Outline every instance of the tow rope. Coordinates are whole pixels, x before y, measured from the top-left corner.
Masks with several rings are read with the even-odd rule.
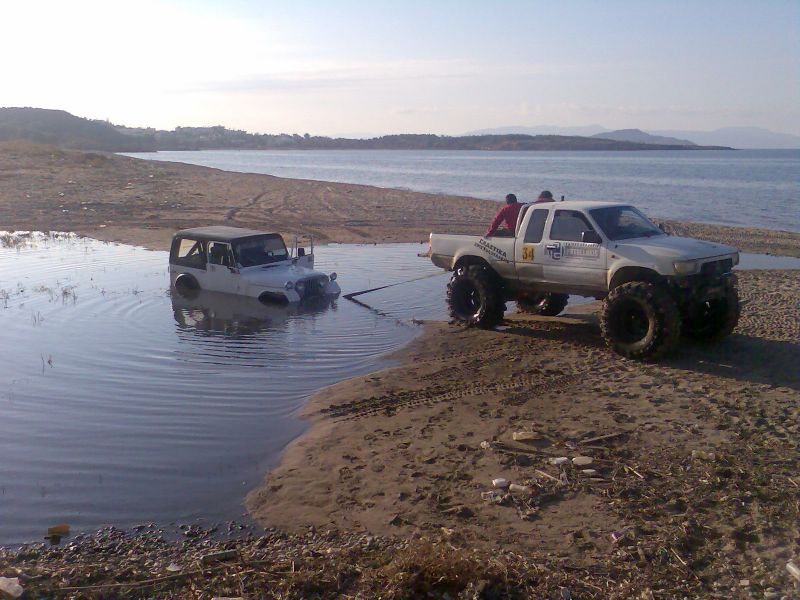
[[[393,287],[400,285],[417,281],[442,275],[447,273],[447,271],[443,271],[403,281],[385,285],[372,288],[356,292],[343,295],[344,298],[363,305],[364,304],[354,299],[355,297],[372,292]]]

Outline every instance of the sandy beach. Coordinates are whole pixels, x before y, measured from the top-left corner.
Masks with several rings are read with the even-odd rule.
[[[561,317],[545,318],[510,313],[506,323],[495,331],[471,330],[446,323],[429,323],[417,341],[396,356],[397,367],[340,383],[313,396],[303,414],[313,423],[309,433],[288,447],[283,461],[247,499],[247,507],[259,522],[293,537],[279,540],[322,580],[333,577],[336,560],[326,567],[318,557],[333,553],[343,562],[367,566],[351,575],[349,592],[380,588],[378,572],[387,590],[401,556],[405,570],[426,569],[424,560],[409,567],[408,543],[457,560],[469,555],[488,568],[448,583],[451,597],[465,597],[505,568],[515,578],[515,593],[553,597],[567,587],[575,598],[769,598],[796,597],[799,587],[784,565],[800,556],[798,445],[800,429],[800,271],[750,271],[738,275],[743,315],[734,335],[715,346],[684,343],[676,357],[654,365],[621,359],[603,346],[597,319],[598,303],[568,308]],[[478,233],[498,208],[495,202],[349,185],[232,173],[200,167],[13,144],[0,147],[0,229],[66,230],[101,239],[165,249],[174,230],[204,224],[226,224],[314,234],[320,241],[360,242],[425,241],[430,231]],[[744,251],[800,257],[800,233],[669,222],[671,231],[735,245]],[[13,552],[0,555],[0,566],[27,574],[42,591],[59,590],[63,555],[42,552],[34,557]],[[249,569],[254,580],[279,563],[285,571],[289,560],[266,541],[257,567],[244,560],[231,566],[232,579]],[[161,572],[153,570],[92,578],[86,569],[67,577],[72,586],[151,579]],[[192,587],[205,576],[201,573],[162,581],[172,597],[192,597]],[[340,557],[336,536],[357,536],[360,541]],[[505,493],[492,487],[497,477],[521,486]],[[86,559],[112,566],[115,559],[86,551]],[[309,594],[289,587],[291,598]],[[246,556],[252,540],[237,548]],[[332,542],[319,546],[319,535]]]

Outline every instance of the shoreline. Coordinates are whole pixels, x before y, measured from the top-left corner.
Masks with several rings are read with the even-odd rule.
[[[13,142],[0,144],[0,208],[6,229],[73,231],[96,239],[141,245],[151,249],[167,249],[175,230],[203,225],[227,225],[276,230],[285,234],[309,232],[321,243],[427,242],[430,232],[480,234],[497,212],[497,201],[324,181],[279,178],[269,175],[233,172],[187,164],[131,158],[126,156],[62,150],[53,147]],[[800,232],[669,221],[664,222],[677,232],[733,245],[746,252],[766,252],[800,258]]]
[[[797,589],[783,566],[800,555],[796,464],[800,431],[800,378],[794,361],[800,350],[800,271],[739,271],[744,315],[733,337],[711,347],[684,343],[678,356],[658,364],[635,363],[611,354],[600,341],[595,304],[573,306],[556,319],[513,314],[497,331],[471,330],[432,322],[408,345],[387,357],[400,365],[341,382],[316,392],[301,411],[311,427],[286,448],[279,464],[247,498],[248,509],[267,530],[265,535],[227,543],[196,539],[170,544],[155,533],[129,537],[114,530],[51,549],[35,544],[16,551],[0,549],[0,576],[22,575],[30,589],[68,597],[62,578],[75,585],[122,585],[129,594],[157,583],[178,597],[190,597],[192,585],[217,583],[190,565],[210,551],[235,550],[239,559],[219,563],[219,595],[244,595],[234,585],[243,571],[263,582],[275,576],[291,598],[306,594],[295,572],[321,588],[345,564],[361,565],[338,590],[384,590],[401,573],[416,573],[440,582],[462,568],[448,592],[452,597],[483,580],[496,583],[491,564],[513,573],[512,589],[550,596],[566,587],[583,598],[629,598],[663,589],[672,595],[738,597]],[[28,162],[27,175],[11,183],[0,176],[0,203],[18,229],[100,231],[109,240],[161,249],[180,220],[202,214],[219,224],[270,209],[288,224],[301,222],[303,205],[285,199],[312,192],[335,209],[312,225],[330,242],[343,232],[333,217],[356,194],[362,210],[385,208],[386,196],[392,196],[394,221],[353,226],[367,243],[438,227],[460,227],[451,207],[469,208],[473,226],[497,208],[494,202],[436,196],[440,205],[410,221],[416,207],[430,207],[430,195],[407,193],[395,197],[381,189],[343,184],[321,185],[172,164],[155,171],[112,158],[48,151],[41,157],[0,155],[0,167]],[[760,252],[800,257],[800,234],[670,222],[670,228],[718,241],[739,240]],[[202,199],[162,212],[154,206],[179,190],[203,190]],[[496,493],[490,482],[500,476],[524,487],[511,494]],[[550,459],[590,457],[592,472]],[[219,199],[236,188],[236,206],[219,205]],[[20,208],[14,201],[24,188],[33,202]],[[153,229],[134,226],[151,213]],[[77,172],[86,178],[73,194],[71,187]],[[168,558],[182,562],[180,571],[168,571]],[[306,216],[320,213],[305,203]],[[405,589],[419,589],[401,577]],[[34,174],[51,173],[39,183]]]

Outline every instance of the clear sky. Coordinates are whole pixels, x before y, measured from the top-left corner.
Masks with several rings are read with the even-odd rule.
[[[0,0],[0,106],[31,106],[64,109],[81,116],[134,126],[222,125],[254,132],[350,135],[427,132],[449,134],[505,125],[601,125],[611,128],[708,130],[726,126],[757,126],[800,135],[800,0],[544,0],[513,1],[429,0],[230,1],[102,0]]]

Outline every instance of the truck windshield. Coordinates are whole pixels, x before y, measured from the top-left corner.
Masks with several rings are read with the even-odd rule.
[[[614,206],[594,209],[589,211],[596,222],[605,234],[607,238],[613,241],[662,235],[662,231],[638,210],[631,206]]]
[[[283,240],[279,235],[270,235],[266,236],[252,237],[233,242],[233,246],[234,254],[238,263],[243,267],[249,267],[269,264],[286,260],[288,259],[288,253]]]

